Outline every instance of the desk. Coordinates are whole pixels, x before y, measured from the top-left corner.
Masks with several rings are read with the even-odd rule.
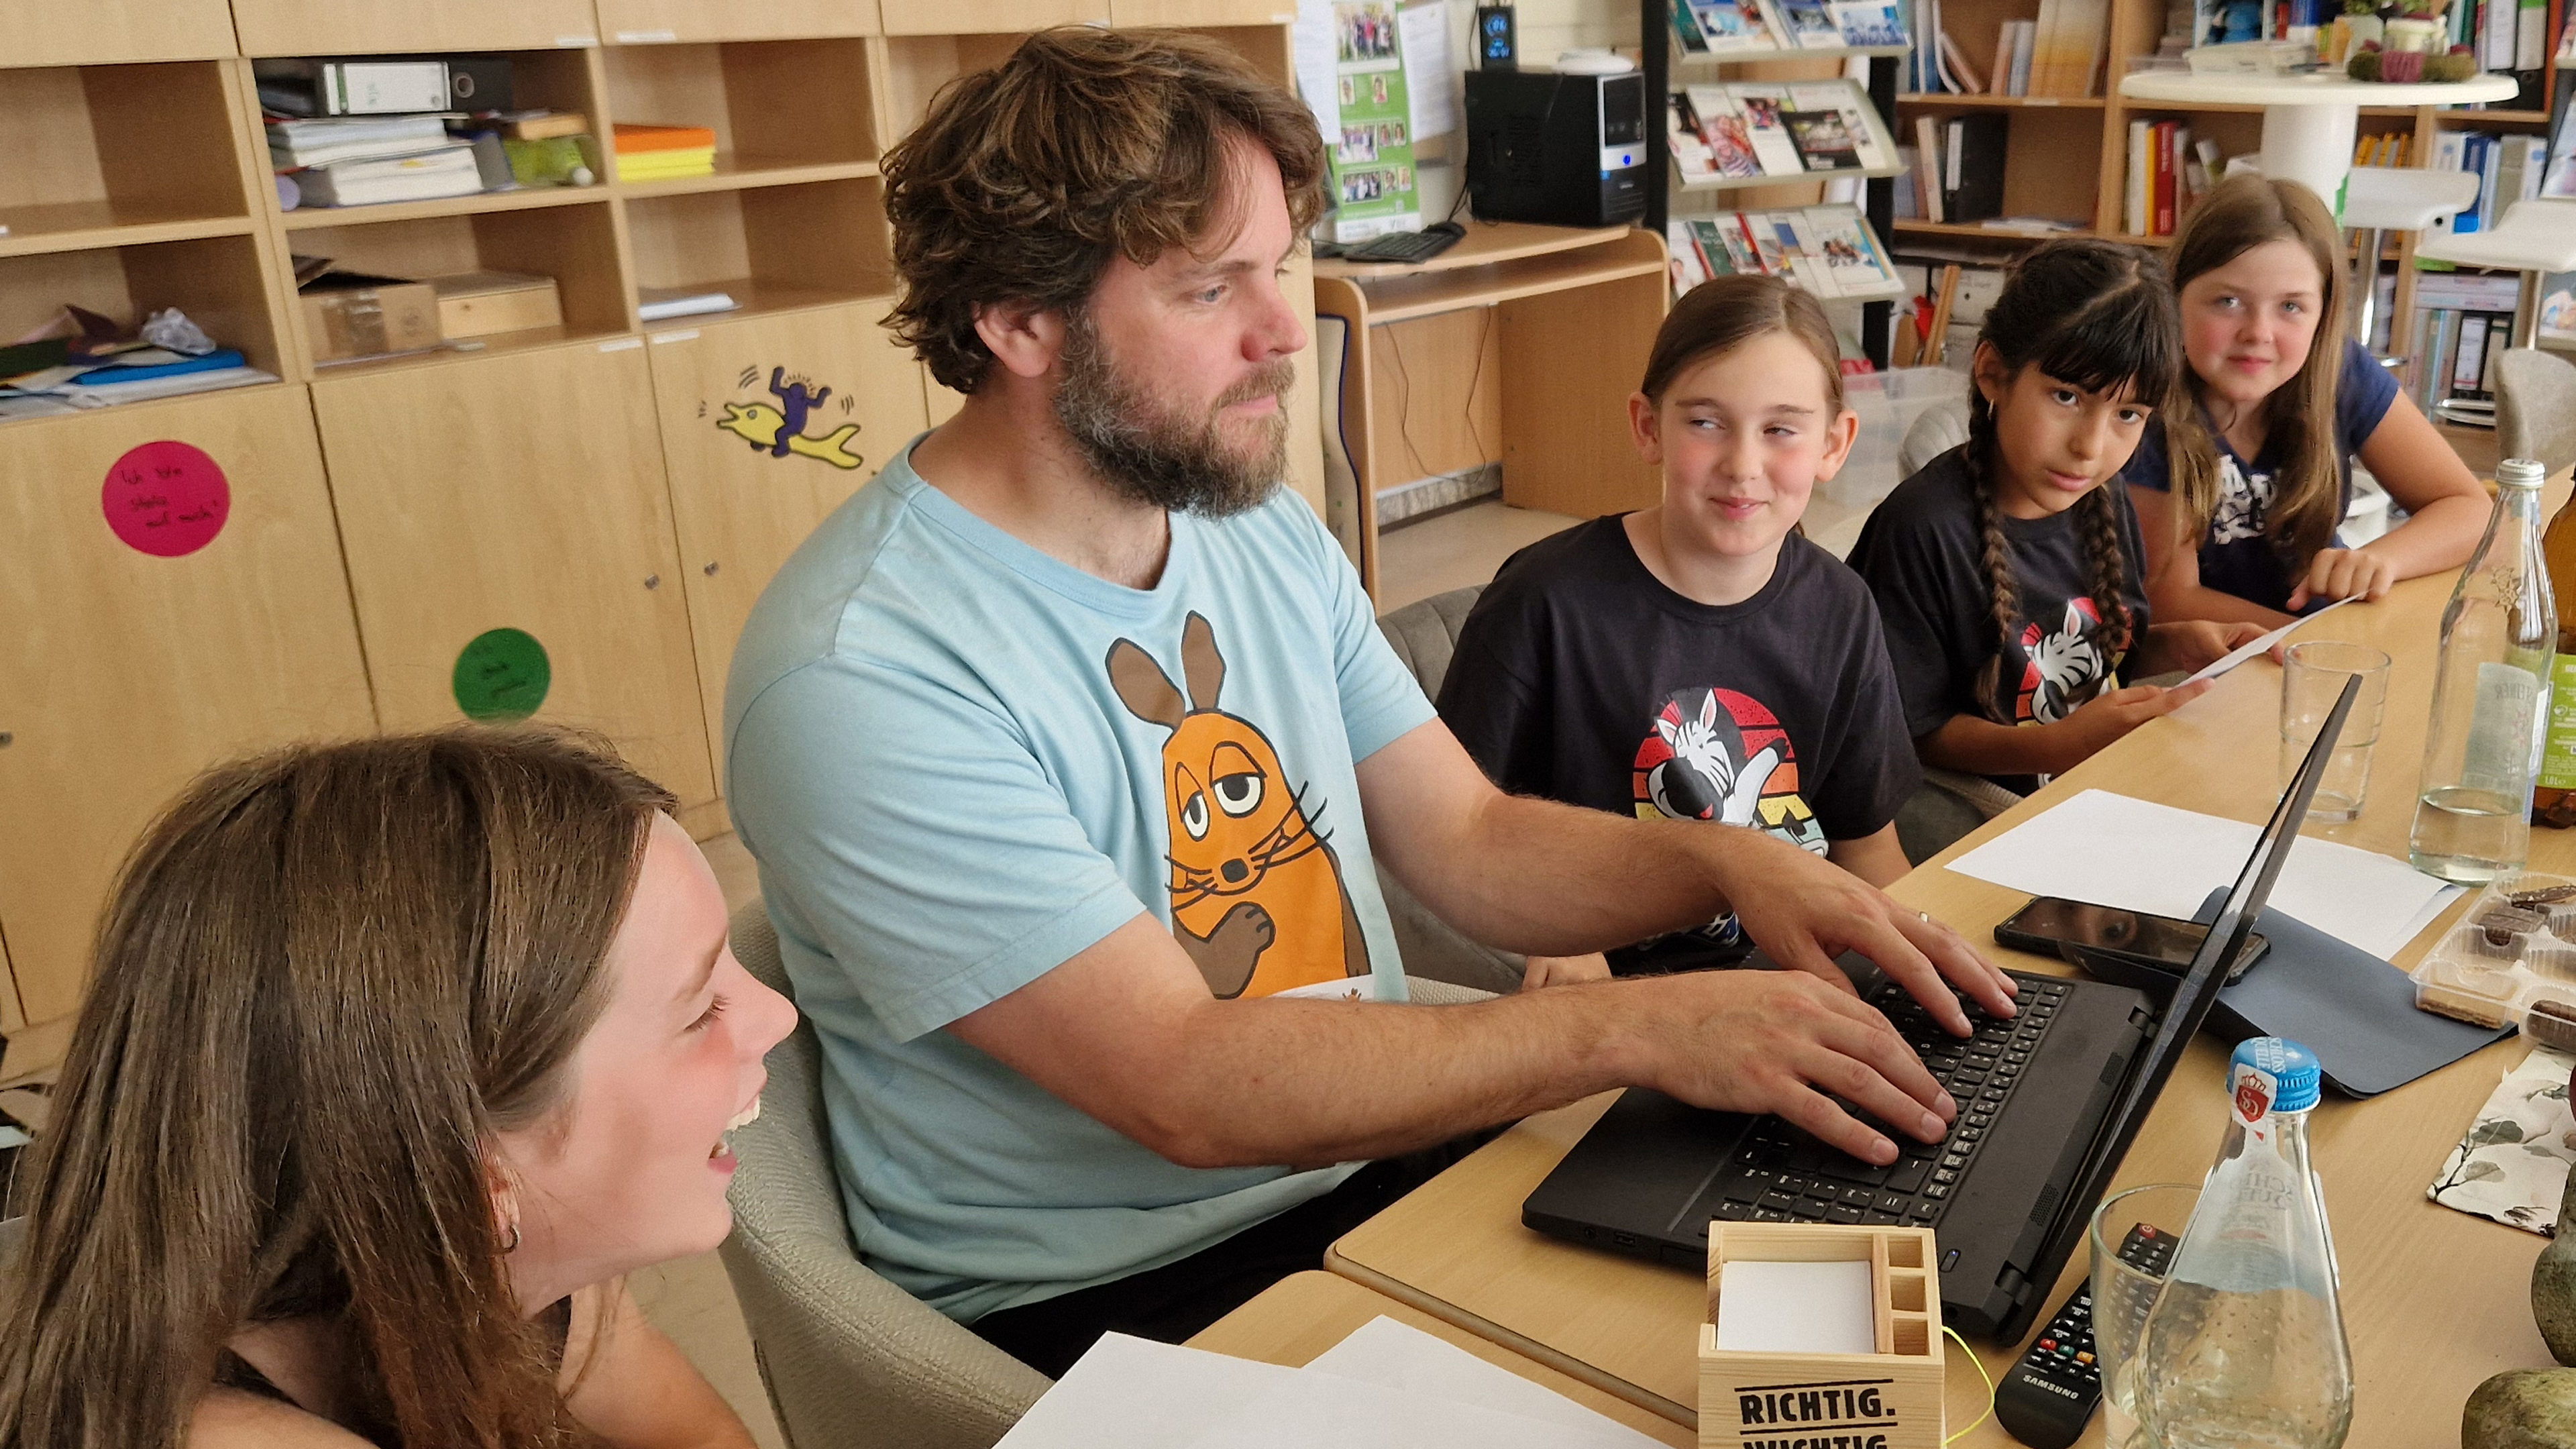
[[[1376,1317],[1385,1316],[1431,1334],[1664,1443],[1688,1449],[1698,1443],[1694,1432],[1632,1403],[1575,1380],[1423,1312],[1330,1273],[1309,1271],[1282,1280],[1190,1339],[1187,1346],[1285,1366],[1300,1368]]]
[[[2330,1097],[2313,1117],[2312,1143],[2341,1263],[2344,1313],[2359,1385],[2350,1444],[2357,1449],[2411,1449],[2455,1443],[2461,1406],[2476,1383],[2502,1369],[2551,1364],[2527,1306],[2528,1273],[2544,1239],[2430,1203],[2424,1189],[2501,1074],[2528,1049],[2511,1037],[2428,1078],[2366,1103]],[[1588,1251],[1521,1228],[1520,1202],[1612,1099],[1608,1094],[1530,1119],[1341,1240],[1328,1266],[1684,1424],[1695,1420],[1694,1324],[1704,1320],[1706,1289],[1699,1275]],[[2258,823],[2277,800],[2278,666],[2258,660],[2223,678],[2207,696],[2139,730],[1900,881],[1890,893],[1984,943],[2022,894],[1942,868],[1948,860],[2077,791],[2098,787]],[[2455,577],[2449,573],[2403,583],[2383,603],[2341,608],[2296,636],[2368,642],[2392,655],[2391,695],[2368,803],[2359,821],[2308,833],[2404,857],[2437,653],[2439,613]],[[2227,1053],[2206,1035],[2195,1041],[2130,1152],[2113,1189],[2154,1181],[2200,1182],[2221,1135]],[[2533,867],[2576,875],[2576,832],[2534,831]],[[1964,1364],[1951,1368],[1952,1425],[1980,1386]],[[2068,974],[2062,963],[1988,946],[1998,965]],[[2044,1312],[2081,1281],[2087,1262],[2080,1252],[2048,1295]],[[1962,1443],[2010,1445],[1991,1420]],[[1979,1345],[1980,1355],[1998,1375],[2014,1354]],[[2439,933],[2428,930],[2396,963],[2410,966]],[[2546,498],[2553,512],[2568,494],[2562,479]],[[2099,1417],[2084,1443],[2102,1442]]]
[[[1649,505],[1660,496],[1660,473],[1637,458],[1625,409],[1667,308],[1666,250],[1656,234],[1627,227],[1588,229],[1471,221],[1458,244],[1420,266],[1316,263],[1316,312],[1349,324],[1338,389],[1341,433],[1356,480],[1355,498],[1332,498],[1327,517],[1354,556],[1371,596],[1377,592],[1377,495],[1415,480],[1500,462],[1509,505],[1586,517]]]

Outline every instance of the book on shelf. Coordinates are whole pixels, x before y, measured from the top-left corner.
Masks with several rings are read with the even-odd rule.
[[[1666,228],[1676,286],[1683,291],[1718,276],[1749,274],[1777,275],[1823,299],[1876,300],[1900,295],[1905,287],[1884,246],[1855,206],[1826,203],[1807,207],[1735,212],[1670,220]]]
[[[1916,120],[1916,166],[1913,179],[1919,213],[1923,220],[1942,224],[1948,219],[1943,204],[1942,178],[1945,170],[1946,141],[1940,120],[1932,116],[1919,116]]]
[[[680,287],[638,287],[638,319],[647,322],[736,310],[741,304],[729,293],[720,289]]]
[[[2549,139],[2506,133],[2445,130],[2435,141],[2432,168],[2465,171],[2480,178],[2476,202],[2428,229],[2431,233],[2463,235],[2493,228],[2514,202],[2544,196],[2553,173]]]
[[[612,143],[621,181],[643,181],[712,174],[715,168],[716,136],[710,127],[618,123],[614,126]]]
[[[1893,150],[1862,93],[1848,79],[1808,83],[1727,82],[1690,85],[1672,94],[1670,130],[1674,158],[1685,184],[1770,177],[1789,178],[1856,170],[1885,171],[1893,165]]]
[[[1910,42],[1901,0],[1833,0],[1834,15],[1845,46],[1878,48],[1907,46]]]
[[[2032,71],[2027,94],[2044,97],[2084,98],[2096,95],[2095,83],[2103,62],[2109,26],[2109,0],[2042,0],[2034,32]]]
[[[336,162],[295,171],[292,176],[302,205],[344,207],[451,198],[476,194],[485,190],[485,179],[470,143],[453,143],[413,154]]]
[[[1951,36],[1944,30],[1937,35],[1937,42],[1949,77],[1957,83],[1966,94],[1982,94],[1988,91],[1988,82],[1970,64]]]
[[[1942,121],[1940,206],[1945,220],[1955,223],[1980,222],[2003,214],[2004,173],[2007,159],[2008,116],[2000,111],[1955,116]]]
[[[1719,56],[1730,52],[1779,49],[1789,44],[1784,30],[1776,24],[1766,0],[1683,0],[1704,42],[1702,49]]]
[[[266,109],[285,115],[311,117],[419,112],[471,111],[506,112],[512,108],[513,66],[507,56],[460,55],[444,57],[401,57],[334,59],[301,57],[263,58],[252,62],[257,98]]]
[[[1913,145],[1901,145],[1896,149],[1897,163],[1902,173],[1893,184],[1891,198],[1891,215],[1894,220],[1914,220],[1927,219],[1923,214],[1917,176],[1920,148]]]
[[[341,162],[411,154],[444,146],[449,139],[443,118],[433,115],[269,120],[264,126],[273,169],[284,170]]]
[[[1833,0],[1778,0],[1777,9],[1785,26],[1790,43],[1802,48],[1835,48],[1844,45],[1842,31],[1837,21]]]
[[[1671,16],[1674,39],[1680,57],[1703,56],[1710,53],[1710,47],[1687,0],[1671,0]]]

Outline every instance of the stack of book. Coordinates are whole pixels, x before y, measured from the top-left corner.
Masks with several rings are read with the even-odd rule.
[[[1974,224],[2001,216],[2004,209],[2004,173],[2007,157],[2008,116],[2001,112],[1974,112],[1950,118],[1918,116],[1913,178],[1917,213],[1925,220],[1938,223]]]
[[[1906,89],[1918,94],[1992,92],[2001,95],[2076,98],[2095,97],[2108,36],[2109,0],[2040,0],[2036,20],[2006,19],[1999,24],[1990,80],[1974,71],[1963,50],[1945,31],[1938,0],[1914,0],[1916,41],[1904,80]]]
[[[2422,410],[2449,421],[2492,427],[2494,406],[2490,375],[2493,355],[2504,350],[2512,332],[2520,287],[2519,274],[2425,273],[2417,276],[2415,297],[2418,364],[2413,393]]]
[[[2217,143],[2206,137],[2195,138],[2188,126],[2173,121],[2153,122],[2138,120],[2129,123],[2123,229],[2130,235],[2169,237],[2225,170],[2225,159]]]
[[[1893,297],[1905,291],[1897,271],[1864,217],[1850,205],[1817,205],[1803,208],[1731,213],[1669,221],[1667,231],[1676,291],[1685,291],[1719,275],[1760,274],[1780,276],[1824,299],[1867,300]]]
[[[433,199],[474,194],[485,187],[470,143],[450,138],[440,115],[424,114],[269,120],[266,127],[272,167],[291,176],[301,204],[332,207]]]
[[[1676,43],[1681,55],[1717,56],[1784,49],[1831,49],[1904,46],[1909,43],[1901,0],[1669,0]]]
[[[714,174],[715,166],[716,136],[710,127],[615,124],[613,145],[621,182],[657,181]]]
[[[1861,91],[1848,79],[1807,83],[1736,82],[1687,86],[1670,96],[1670,131],[1673,155],[1684,185],[1725,183],[1749,179],[1798,177],[1837,172],[1886,172],[1894,165],[1894,152]]]
[[[2488,132],[2443,130],[2434,143],[2432,169],[2467,171],[2481,177],[2477,203],[2428,229],[2436,233],[2465,234],[2493,227],[2514,201],[2543,197],[2550,170],[2549,142],[2542,137]]]

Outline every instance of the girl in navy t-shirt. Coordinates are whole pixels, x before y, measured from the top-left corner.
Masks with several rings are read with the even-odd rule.
[[[2175,240],[2169,264],[2181,307],[2186,399],[2155,421],[2124,472],[2144,532],[2148,596],[2160,618],[2239,620],[2274,626],[2315,603],[2351,596],[2378,599],[2395,581],[2461,564],[2482,532],[2490,506],[2478,480],[2366,349],[2346,336],[2342,233],[2315,193],[2295,182],[2247,176],[2226,180],[2192,211]],[[2356,455],[2410,517],[2405,525],[2355,550],[2339,547],[2334,534],[2348,504],[2351,462]]]

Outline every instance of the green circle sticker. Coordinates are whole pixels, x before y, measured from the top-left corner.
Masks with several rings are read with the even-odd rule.
[[[544,648],[533,636],[517,628],[503,627],[487,631],[468,643],[457,658],[451,685],[457,704],[467,717],[479,721],[512,721],[530,717],[541,707],[551,683],[550,663]]]

